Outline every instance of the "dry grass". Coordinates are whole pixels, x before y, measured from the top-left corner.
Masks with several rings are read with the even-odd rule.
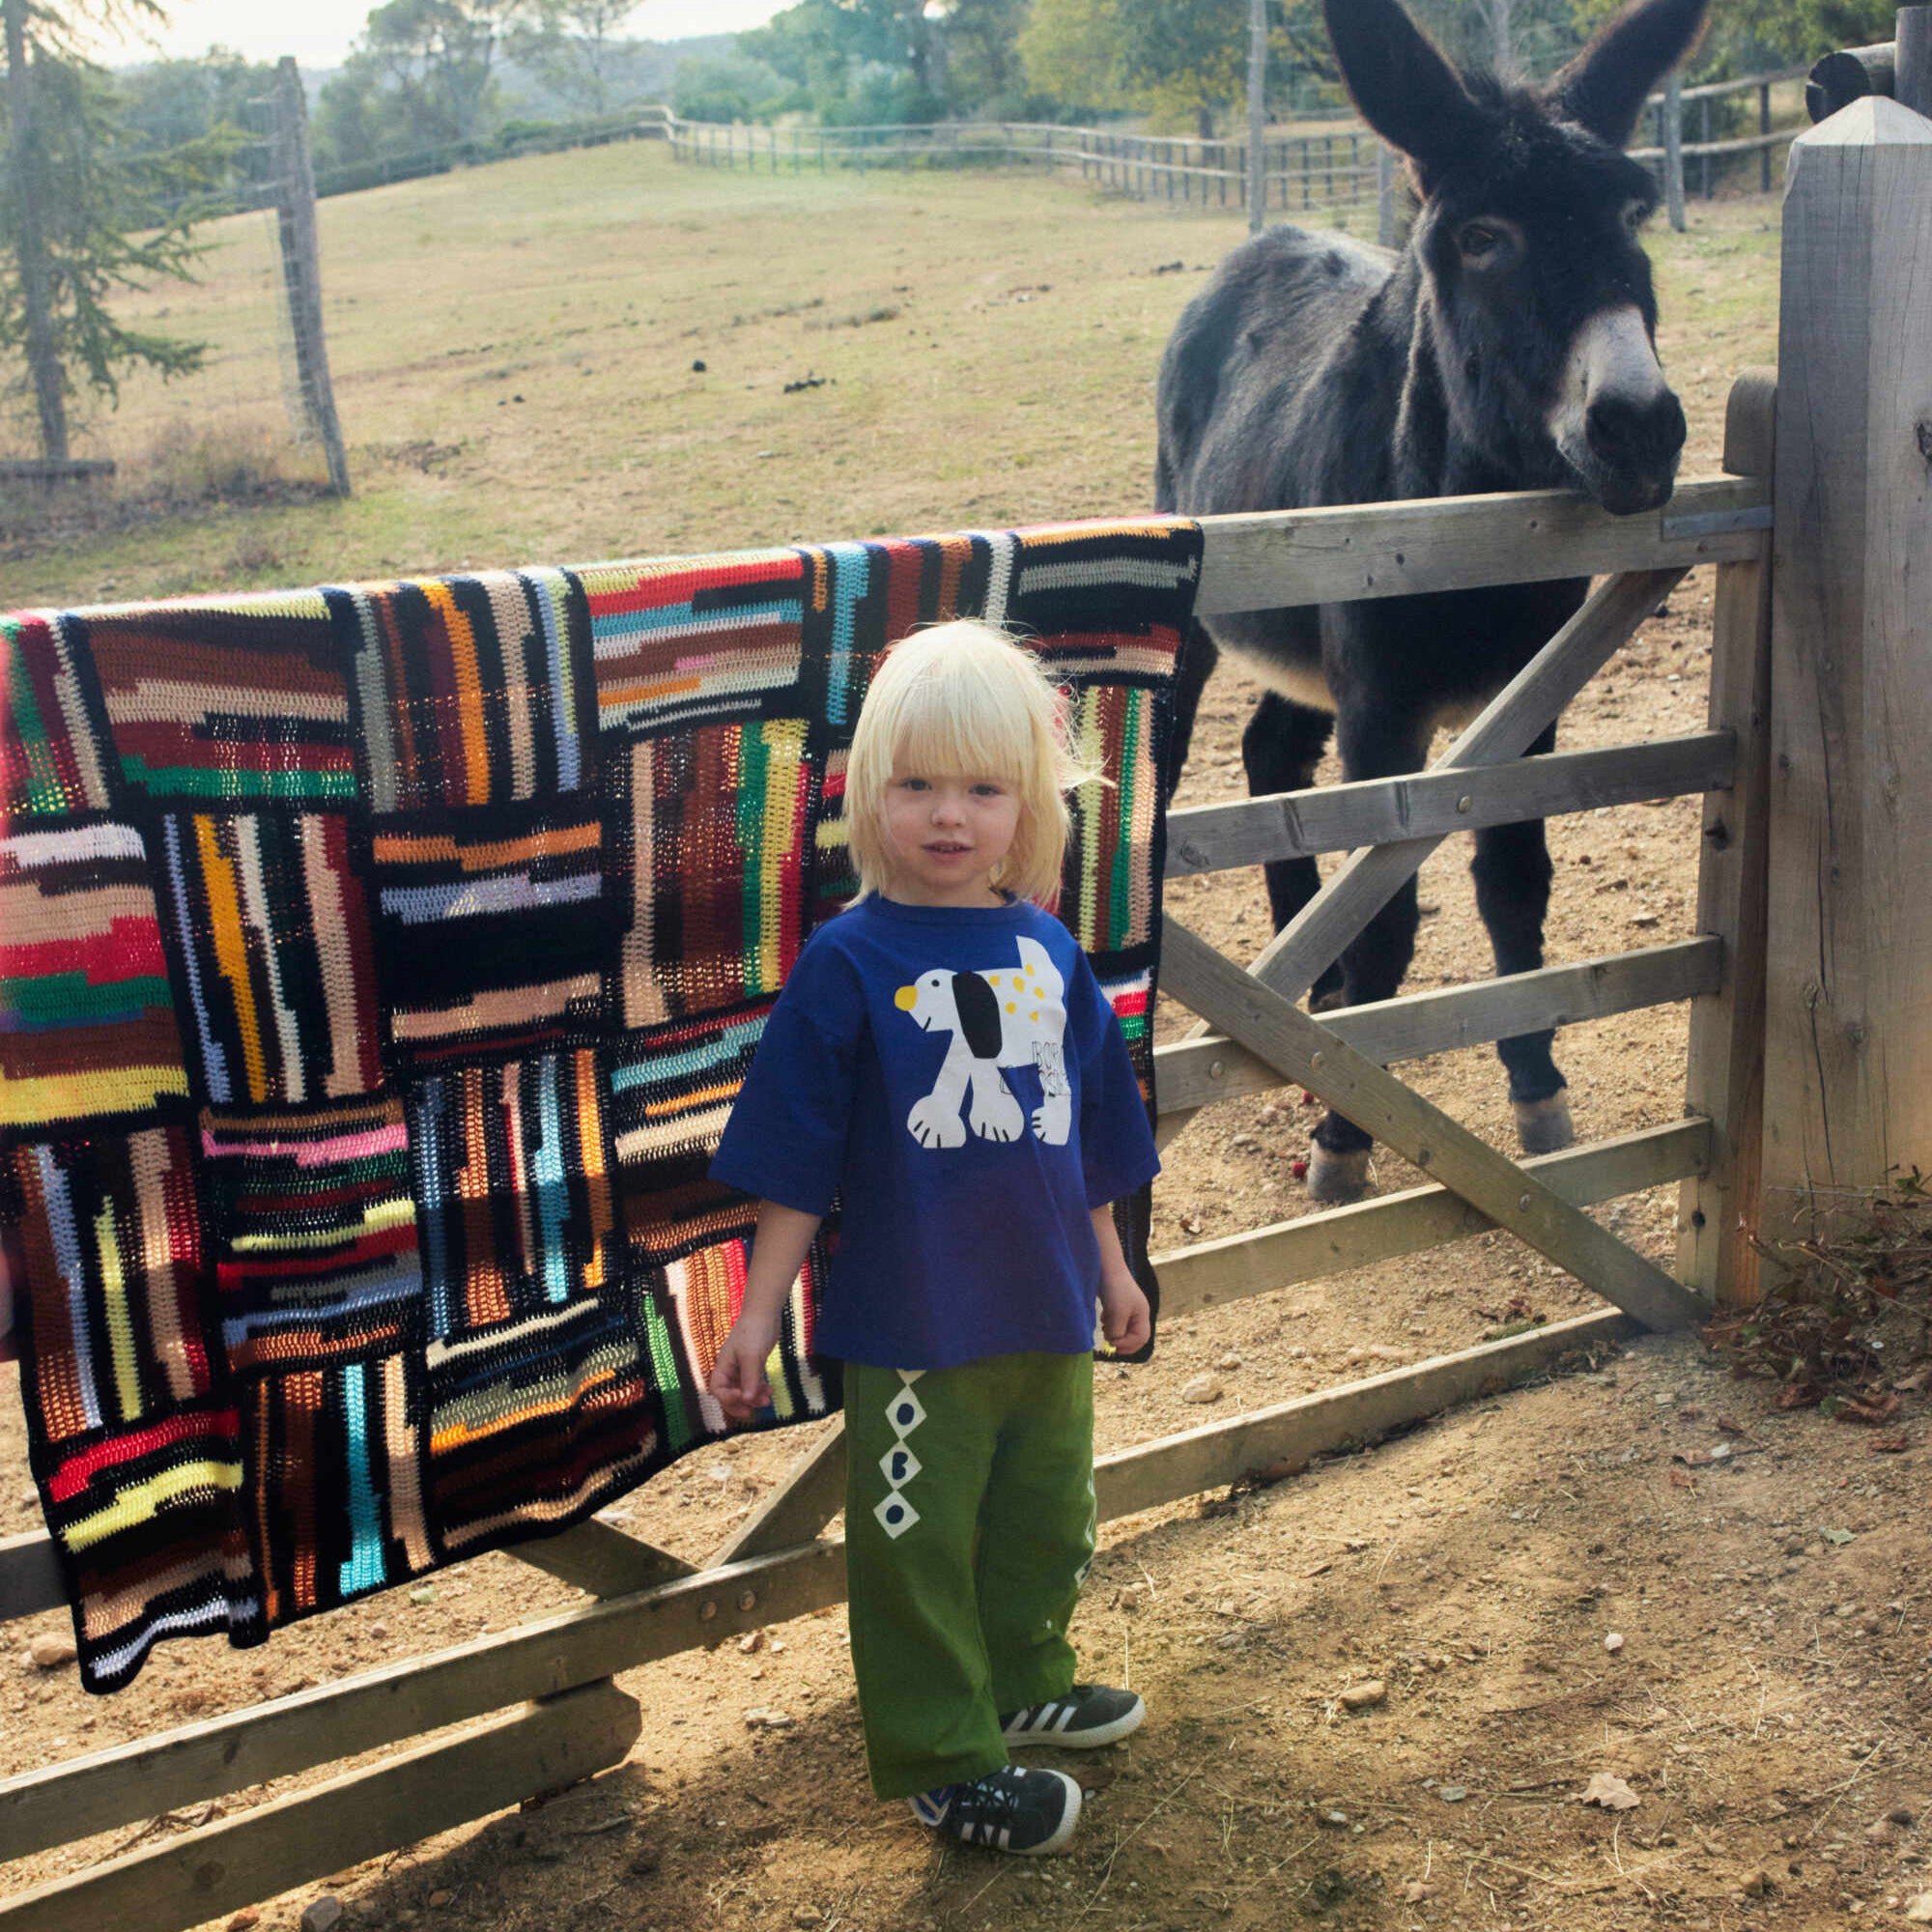
[[[1178,213],[1025,176],[754,176],[675,166],[663,149],[639,144],[519,161],[325,202],[321,220],[331,359],[358,495],[347,504],[311,500],[317,456],[287,446],[270,235],[259,215],[215,224],[203,284],[136,299],[128,317],[209,341],[207,372],[172,385],[136,382],[80,452],[119,458],[130,496],[168,512],[25,535],[5,558],[7,602],[35,604],[952,527],[1137,510],[1150,500],[1154,371],[1175,315],[1244,229],[1237,214]],[[1776,236],[1775,203],[1696,204],[1689,238],[1658,237],[1665,348],[1694,421],[1690,469],[1715,468],[1724,389],[1734,369],[1770,355]]]

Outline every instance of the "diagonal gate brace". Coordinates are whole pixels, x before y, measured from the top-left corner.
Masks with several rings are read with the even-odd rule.
[[[1676,1328],[1705,1320],[1709,1312],[1695,1296],[1539,1179],[1486,1143],[1170,917],[1163,920],[1163,975],[1187,1005],[1230,1037],[1394,1149],[1463,1200],[1651,1329]]]
[[[1682,566],[1626,573],[1600,583],[1578,611],[1468,726],[1431,771],[1502,765],[1517,759],[1688,573]],[[1293,921],[1276,933],[1248,969],[1267,985],[1292,1000],[1300,998],[1447,837],[1436,834],[1359,849],[1351,854]],[[1192,1111],[1163,1117],[1156,1137],[1163,1148],[1187,1124]],[[1170,977],[1165,990],[1193,1007]],[[1207,1029],[1197,1026],[1185,1037],[1199,1037]]]

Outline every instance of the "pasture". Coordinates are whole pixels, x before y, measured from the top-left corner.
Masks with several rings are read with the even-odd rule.
[[[877,1928],[1348,1926],[1795,1928],[1898,1917],[1921,1842],[1885,1814],[1923,1809],[1926,1614],[1906,1515],[1919,1455],[1872,1457],[1858,1433],[1785,1414],[1676,1338],[1236,1496],[1153,1510],[1107,1531],[1079,1630],[1094,1670],[1149,1693],[1147,1730],[1085,1770],[1096,1794],[1073,1858],[1026,1868],[938,1848],[867,1796],[838,1613],[630,1674],[648,1726],[629,1765],[545,1806],[439,1838],[264,1907],[260,1925],[291,1928],[316,1889],[337,1893],[356,1927]],[[48,538],[14,537],[2,564],[9,603],[37,604],[1043,520],[1141,508],[1151,494],[1153,371],[1168,326],[1240,226],[1015,177],[779,179],[683,170],[646,146],[527,160],[322,205],[331,356],[358,495],[341,505],[287,496]],[[1505,1236],[1494,1236],[1172,1323],[1152,1368],[1102,1377],[1101,1445],[1110,1449],[1588,1306],[1590,1298]],[[103,1702],[24,1663],[0,1682],[0,1776],[467,1637],[574,1600],[569,1589],[497,1554],[241,1652],[173,1645],[128,1692]],[[170,388],[131,384],[110,440],[135,470],[192,469],[195,445],[254,447],[279,386],[265,226],[225,223],[202,288],[151,297],[141,312],[215,344],[208,377]],[[1773,355],[1776,202],[1697,205],[1689,237],[1657,236],[1665,360],[1692,420],[1687,474],[1714,469],[1730,375]],[[1605,810],[1553,826],[1552,961],[1689,932],[1698,808],[1689,801]],[[1216,1107],[1175,1143],[1155,1198],[1157,1252],[1294,1216],[1304,1119],[1293,1091]],[[1694,576],[1571,711],[1563,742],[1583,746],[1695,729],[1703,719],[1709,582]],[[1668,1008],[1568,1030],[1557,1043],[1586,1138],[1668,1120],[1682,1111],[1684,1014]],[[694,1457],[628,1500],[626,1527],[696,1558],[746,1515],[805,1442],[800,1433]],[[1460,845],[1426,866],[1416,984],[1449,984],[1489,971]],[[1219,948],[1244,958],[1265,935],[1258,872],[1179,882],[1171,903]],[[1208,693],[1182,804],[1236,795],[1244,690],[1225,673]],[[1487,1050],[1409,1067],[1417,1088],[1493,1139],[1508,1127],[1501,1077]],[[0,1535],[33,1526],[18,1409],[0,1401]],[[1674,1198],[1607,1210],[1649,1254],[1668,1255]],[[6,1868],[7,1891],[122,1848],[125,1834]],[[1628,1779],[1641,1803],[1619,1814],[1571,1803],[1597,1771]],[[1373,1678],[1384,1698],[1351,1714],[1339,1691]],[[1412,1179],[1384,1155],[1378,1187]]]

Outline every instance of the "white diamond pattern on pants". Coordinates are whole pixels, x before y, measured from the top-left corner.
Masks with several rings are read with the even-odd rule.
[[[898,1371],[901,1387],[887,1403],[887,1420],[898,1441],[880,1458],[879,1468],[890,1490],[874,1508],[874,1516],[889,1537],[895,1540],[920,1521],[920,1513],[902,1491],[921,1472],[922,1464],[904,1439],[925,1420],[925,1410],[911,1386],[924,1371]]]
[[[919,1513],[908,1498],[894,1491],[880,1500],[873,1513],[890,1539],[895,1540],[920,1520]]]

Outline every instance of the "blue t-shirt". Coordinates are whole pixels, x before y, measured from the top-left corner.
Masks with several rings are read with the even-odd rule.
[[[818,929],[804,947],[770,1017],[710,1170],[714,1178],[801,1212],[822,1214],[841,1195],[841,1230],[820,1307],[814,1346],[830,1356],[884,1368],[937,1369],[1009,1351],[1088,1352],[1094,1342],[1100,1260],[1090,1212],[1143,1186],[1160,1166],[1121,1030],[1083,952],[1061,923],[1026,901],[986,908],[921,907],[867,895]]]

